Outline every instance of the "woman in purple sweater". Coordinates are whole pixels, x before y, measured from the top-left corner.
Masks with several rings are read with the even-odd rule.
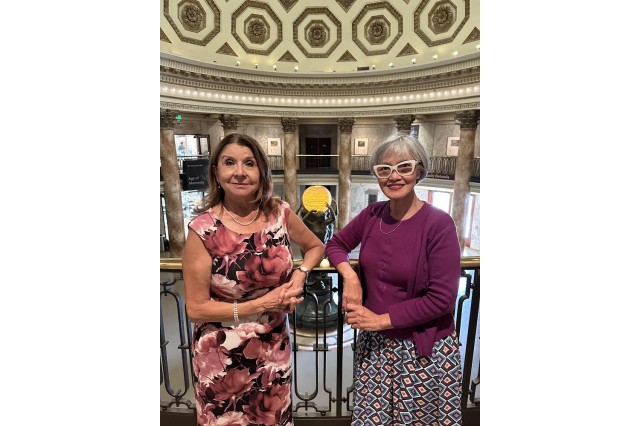
[[[405,134],[395,134],[378,146],[371,155],[371,169],[388,200],[369,205],[326,244],[326,253],[330,262],[344,278],[343,309],[347,323],[359,331],[355,353],[355,386],[352,425],[379,425],[400,424],[423,425],[461,425],[460,391],[461,373],[459,342],[455,332],[453,313],[460,276],[460,251],[455,224],[449,214],[419,199],[415,192],[415,186],[427,173],[428,157],[422,145],[415,139]],[[359,266],[357,274],[349,265],[349,253],[360,244]]]

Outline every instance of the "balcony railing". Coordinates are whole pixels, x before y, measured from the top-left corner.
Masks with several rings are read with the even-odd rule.
[[[314,268],[304,290],[305,299],[290,317],[293,356],[292,369],[292,396],[294,404],[294,421],[300,425],[349,425],[353,401],[353,354],[357,334],[350,326],[345,325],[337,307],[341,306],[343,281],[334,268]],[[183,298],[183,287],[181,271],[181,259],[160,259],[161,278],[160,289],[161,302],[160,341],[161,425],[172,426],[195,424],[195,409],[193,391],[194,378],[191,366],[191,335],[192,325],[186,316]],[[480,257],[463,257],[461,264],[461,276],[457,302],[454,311],[456,329],[461,343],[462,379],[462,404],[463,426],[479,426],[480,394],[479,337]],[[357,267],[357,261],[352,261],[352,267]]]
[[[299,168],[297,171],[300,174],[308,173],[331,174],[338,174],[339,155],[297,155]],[[454,180],[457,157],[430,157],[428,171],[429,169],[428,178]],[[353,174],[365,175],[370,174],[369,167],[370,155],[351,155],[351,170]],[[273,174],[283,174],[284,168],[284,160],[282,156],[269,156],[268,161]],[[473,158],[471,182],[480,182],[480,158]]]
[[[331,174],[338,174],[339,155],[297,155],[299,167],[297,171],[301,174],[308,173]],[[457,157],[430,157],[428,171],[429,169],[428,178],[453,180],[455,175],[456,163]],[[365,175],[370,174],[369,167],[370,155],[351,155],[351,169],[353,174]],[[284,172],[284,156],[268,156],[268,162],[273,174],[280,175]],[[474,158],[471,180],[473,182],[480,182],[480,158]],[[180,173],[183,173],[183,164],[184,160],[209,158],[205,155],[200,155],[196,156],[177,156]]]

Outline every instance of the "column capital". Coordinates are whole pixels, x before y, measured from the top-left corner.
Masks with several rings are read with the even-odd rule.
[[[356,120],[352,117],[340,117],[339,119],[338,117],[339,132],[342,133],[352,133],[352,128],[355,121]]]
[[[241,117],[237,115],[221,114],[218,119],[222,122],[224,131],[225,130],[237,130],[237,126],[239,121]]]
[[[398,116],[394,116],[393,118],[396,123],[397,129],[397,130],[401,132],[410,133],[411,129],[411,125],[412,123],[415,119],[415,115],[400,115]]]
[[[177,123],[176,115],[178,115],[178,111],[166,109],[160,111],[160,129],[174,129]]]
[[[455,121],[460,124],[461,129],[476,129],[479,120],[480,110],[465,110],[463,111],[459,111],[455,113]]]
[[[297,118],[293,117],[281,117],[281,123],[283,127],[284,133],[295,133],[297,124]]]

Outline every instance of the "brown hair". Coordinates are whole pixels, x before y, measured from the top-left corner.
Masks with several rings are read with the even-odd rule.
[[[255,199],[252,201],[258,203],[259,208],[268,221],[269,215],[274,215],[277,210],[277,203],[281,201],[272,197],[272,186],[271,171],[265,154],[259,143],[250,136],[238,133],[232,133],[223,138],[215,148],[210,157],[208,172],[208,192],[204,199],[204,206],[195,209],[197,213],[203,212],[218,204],[223,202],[225,194],[223,189],[218,183],[215,175],[215,171],[221,152],[226,146],[234,143],[249,148],[256,160],[259,169],[260,183]]]

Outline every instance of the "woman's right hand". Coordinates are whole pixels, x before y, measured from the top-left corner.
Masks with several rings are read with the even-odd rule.
[[[344,278],[344,288],[342,302],[342,309],[345,313],[347,303],[354,305],[362,305],[362,289],[360,281],[357,275],[354,273]]]

